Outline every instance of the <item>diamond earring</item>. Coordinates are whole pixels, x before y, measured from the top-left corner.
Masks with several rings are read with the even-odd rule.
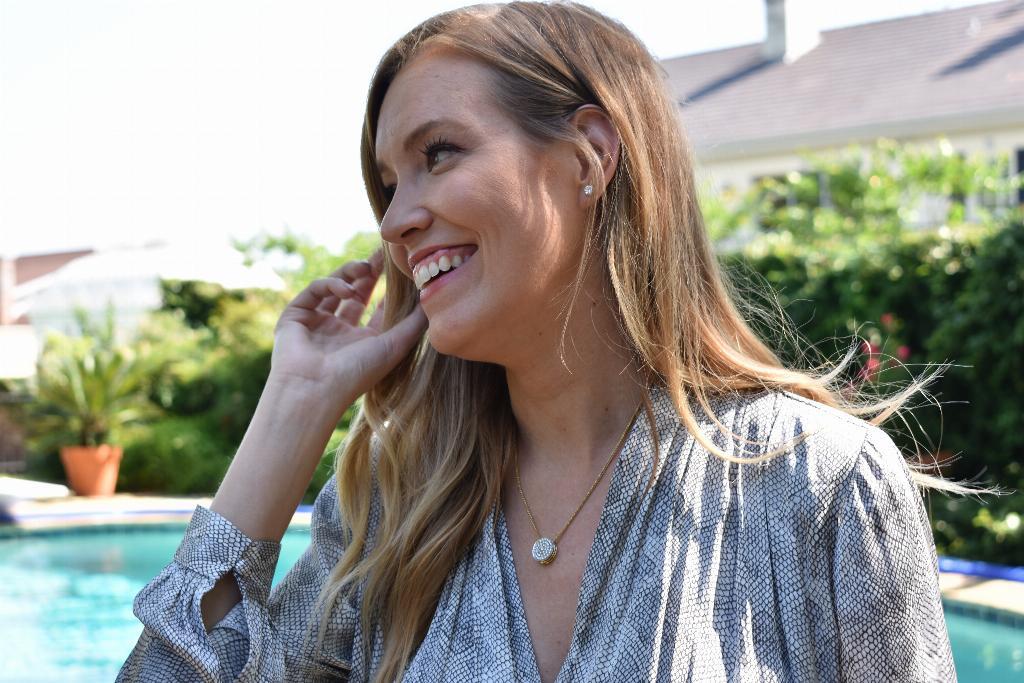
[[[593,193],[593,186],[589,184],[583,188],[583,193],[587,196],[591,196]]]

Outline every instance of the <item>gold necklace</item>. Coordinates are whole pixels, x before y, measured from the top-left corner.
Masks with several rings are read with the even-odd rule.
[[[557,543],[585,504],[605,474],[615,456],[623,446],[629,432],[643,404],[641,403],[631,419],[600,473],[579,505],[559,532],[553,539],[542,536],[537,526],[528,503],[520,481],[518,462],[518,449],[514,459],[514,467],[516,483],[532,528],[538,538],[533,545],[531,553],[533,558],[542,565],[547,565],[553,562],[557,554]]]

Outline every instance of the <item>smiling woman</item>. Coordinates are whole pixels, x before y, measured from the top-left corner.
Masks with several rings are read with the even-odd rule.
[[[566,117],[567,130],[575,130],[603,160],[596,168],[580,161],[575,139],[538,143],[506,113],[493,96],[496,85],[493,68],[455,48],[429,45],[398,72],[380,103],[375,139],[375,165],[381,172],[387,204],[381,223],[381,235],[388,244],[392,263],[408,278],[415,281],[411,268],[436,250],[466,244],[473,252],[473,259],[459,274],[459,285],[421,287],[419,300],[431,322],[429,333],[431,346],[439,352],[468,360],[521,366],[537,359],[532,349],[520,343],[521,337],[535,337],[560,326],[552,295],[571,288],[585,238],[588,213],[598,198],[581,192],[588,181],[603,189],[614,175],[619,155],[619,137],[606,112],[595,106],[580,106]],[[617,336],[611,307],[595,308],[602,329]],[[601,290],[603,275],[601,268],[590,268],[584,288],[595,294]]]
[[[198,507],[173,562],[138,595],[134,609],[146,628],[118,680],[321,680],[426,681],[947,680],[955,677],[940,603],[934,547],[918,485],[958,488],[910,468],[880,425],[924,382],[880,402],[853,399],[836,388],[845,362],[826,374],[787,368],[742,319],[713,253],[696,201],[692,162],[671,97],[655,60],[625,27],[580,4],[515,3],[465,8],[431,18],[400,39],[383,57],[370,87],[362,144],[363,172],[384,245],[369,262],[348,262],[295,297],[278,324],[270,378],[248,432],[210,508]],[[338,418],[361,395],[364,401],[336,462],[337,474],[317,497],[310,548],[272,593],[269,588],[282,533]],[[384,305],[360,326],[365,303],[382,272],[387,285]]]

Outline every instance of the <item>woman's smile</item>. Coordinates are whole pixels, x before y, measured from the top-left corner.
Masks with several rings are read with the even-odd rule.
[[[435,297],[440,290],[455,287],[460,283],[464,283],[470,276],[467,272],[467,267],[477,249],[473,247],[468,249],[464,248],[454,250],[454,254],[450,256],[446,253],[435,259],[431,258],[428,263],[423,263],[418,270],[414,272],[416,284],[420,291],[420,301],[422,305],[431,297]]]

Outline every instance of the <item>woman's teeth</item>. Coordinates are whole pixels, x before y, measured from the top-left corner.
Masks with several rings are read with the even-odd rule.
[[[460,253],[450,257],[446,254],[437,259],[418,265],[414,273],[414,281],[418,289],[422,290],[425,284],[440,273],[455,269],[463,264],[468,258],[464,259]]]

